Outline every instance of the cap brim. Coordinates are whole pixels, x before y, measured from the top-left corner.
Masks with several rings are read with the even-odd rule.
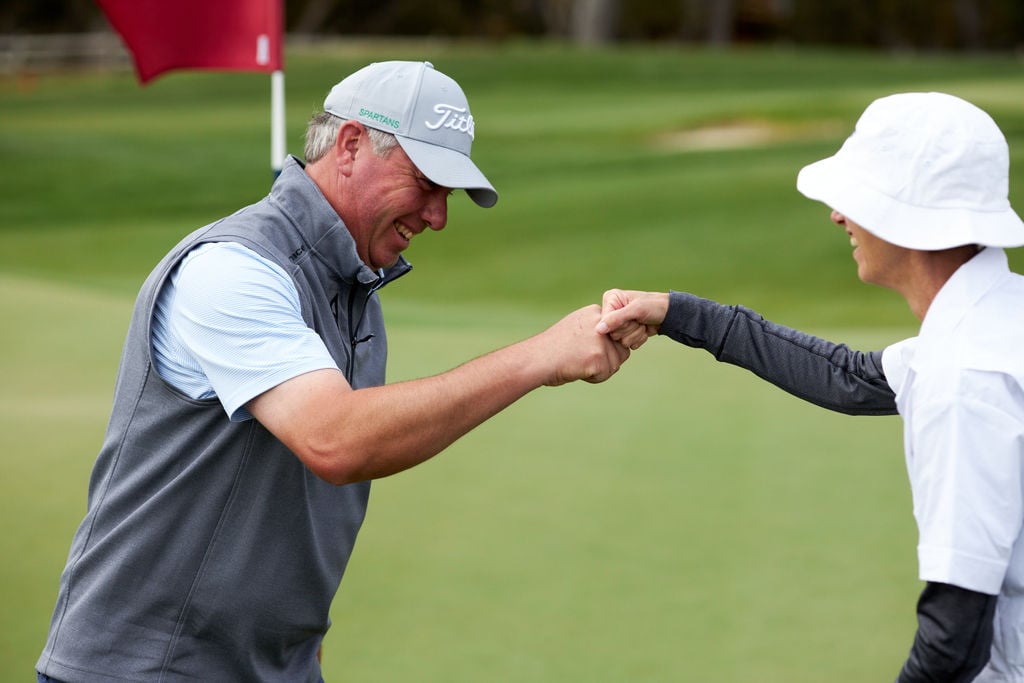
[[[475,203],[484,208],[489,208],[497,204],[498,194],[491,184],[469,157],[457,151],[405,137],[396,135],[399,143],[410,159],[423,174],[433,182],[443,187],[454,189],[464,189]]]
[[[1009,248],[1024,245],[1024,223],[1009,205],[1002,211],[977,211],[954,207],[944,208],[929,208],[910,205],[882,193],[849,169],[842,159],[832,156],[805,166],[797,176],[797,189],[808,198],[818,201],[839,212],[873,234],[895,245],[910,249],[932,251],[970,244]]]

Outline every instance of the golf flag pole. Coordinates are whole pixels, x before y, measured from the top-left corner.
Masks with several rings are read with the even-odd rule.
[[[284,105],[283,46],[284,24],[283,0],[96,0],[132,56],[139,81],[144,85],[166,71],[181,69],[200,69],[271,73],[272,109],[271,124],[272,170],[278,174],[284,158]]]
[[[284,75],[283,70],[275,70],[271,75],[271,167],[274,180],[280,175],[286,154],[285,135],[285,98]]]

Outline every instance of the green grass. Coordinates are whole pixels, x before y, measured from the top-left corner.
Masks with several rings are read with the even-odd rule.
[[[463,439],[432,463],[376,483],[370,514],[335,606],[323,664],[330,681],[855,681],[892,679],[911,643],[917,590],[914,531],[897,418],[860,419],[818,411],[704,354],[655,338],[609,383],[539,390]],[[799,167],[834,152],[870,99],[896,91],[934,89],[963,95],[990,111],[1010,139],[1013,181],[1024,163],[1024,82],[1016,59],[893,56],[779,49],[719,51],[632,46],[606,51],[578,51],[554,44],[373,42],[288,50],[288,148],[300,153],[304,123],[334,81],[370,60],[428,58],[464,85],[478,122],[474,157],[502,193],[498,207],[484,212],[457,195],[446,231],[418,239],[408,254],[417,269],[383,293],[391,324],[391,381],[433,373],[532,333],[612,287],[681,289],[753,307],[778,320],[864,348],[881,346],[911,332],[914,321],[897,295],[858,283],[845,237],[827,221],[827,209],[798,195],[793,184]],[[181,235],[264,195],[269,185],[269,82],[259,74],[175,73],[140,89],[128,73],[77,73],[0,80],[0,388],[0,518],[4,523],[0,585],[0,681],[27,677],[42,644],[69,538],[83,511],[89,469],[105,427],[118,356],[134,292],[152,265]],[[744,125],[774,131],[773,138],[746,146],[689,149],[678,142],[697,128]],[[1012,181],[1011,200],[1024,207],[1024,184]]]

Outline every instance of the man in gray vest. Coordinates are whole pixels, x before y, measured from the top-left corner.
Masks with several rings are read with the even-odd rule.
[[[328,614],[366,510],[371,480],[418,465],[535,388],[578,380],[601,382],[613,374],[630,354],[625,347],[594,331],[601,310],[595,305],[576,311],[541,333],[437,376],[385,386],[386,336],[377,290],[411,268],[401,255],[415,236],[445,228],[450,191],[462,188],[482,208],[496,204],[497,192],[469,158],[475,123],[459,84],[427,63],[389,62],[368,65],[333,87],[308,129],[304,163],[290,157],[267,198],[184,238],[153,270],[138,295],[120,366],[110,423],[90,480],[87,513],[73,539],[44,651],[36,664],[40,681],[190,680],[315,682],[321,679],[318,653],[329,624]]]

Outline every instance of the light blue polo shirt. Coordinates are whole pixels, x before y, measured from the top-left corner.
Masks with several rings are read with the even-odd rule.
[[[314,370],[338,368],[319,336],[304,322],[295,285],[289,275],[277,265],[238,243],[222,242],[202,244],[191,251],[174,271],[156,299],[151,335],[154,366],[160,377],[187,396],[197,399],[217,397],[233,422],[253,418],[244,406],[255,397],[289,379]]]

